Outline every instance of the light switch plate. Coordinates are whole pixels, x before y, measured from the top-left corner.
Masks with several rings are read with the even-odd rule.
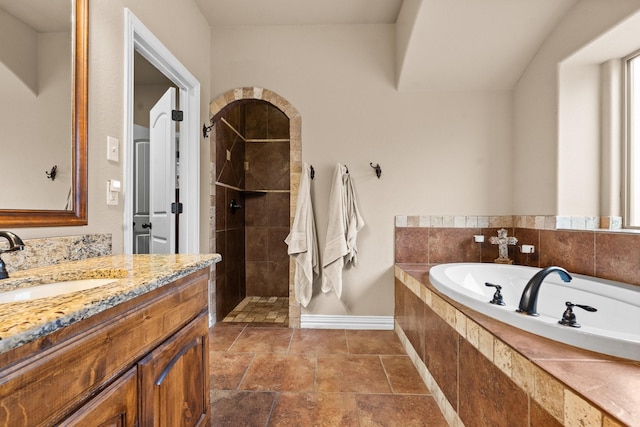
[[[118,162],[119,160],[119,140],[116,138],[109,136],[107,138],[107,158],[109,161]]]

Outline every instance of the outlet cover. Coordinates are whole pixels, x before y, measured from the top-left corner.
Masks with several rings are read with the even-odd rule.
[[[112,191],[111,182],[107,180],[107,205],[118,205],[118,203],[119,193],[115,191]]]

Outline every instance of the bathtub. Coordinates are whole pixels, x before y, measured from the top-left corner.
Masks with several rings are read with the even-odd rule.
[[[523,289],[531,277],[541,269],[522,266],[495,264],[458,263],[437,265],[430,269],[429,278],[433,286],[448,297],[481,313],[529,332],[578,347],[614,356],[640,361],[640,287],[572,273],[573,281],[564,283],[556,272],[546,277],[540,289],[537,306],[538,317],[530,316],[516,312]],[[565,301],[595,307],[598,312],[588,312],[574,306],[573,311],[581,328],[575,328],[558,324],[566,308]],[[501,306],[489,303],[496,289],[485,286],[485,282],[501,285],[505,305]]]

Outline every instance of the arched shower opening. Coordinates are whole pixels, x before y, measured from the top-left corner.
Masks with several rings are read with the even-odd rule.
[[[269,314],[254,313],[258,319],[238,316],[237,322],[282,323],[282,310],[276,314],[279,305],[286,304],[284,312],[288,315],[288,327],[298,327],[300,323],[300,306],[294,299],[292,277],[293,265],[287,254],[287,246],[283,241],[288,234],[296,202],[301,169],[301,118],[296,109],[286,100],[272,91],[254,87],[231,90],[210,103],[211,121],[214,125],[210,135],[211,163],[211,203],[216,208],[211,210],[211,250],[222,254],[223,261],[216,265],[215,281],[212,285],[210,306],[216,321],[231,320],[229,315],[238,305],[251,304],[260,306],[267,301],[269,305],[276,305]]]

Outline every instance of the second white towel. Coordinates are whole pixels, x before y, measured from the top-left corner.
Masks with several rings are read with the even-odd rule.
[[[346,167],[338,163],[335,169],[330,192],[329,207],[329,214],[326,241],[323,253],[323,266],[322,291],[326,293],[333,290],[340,299],[342,291],[342,271],[346,263],[357,264],[357,235],[364,225],[364,221],[361,216],[358,207],[351,177]]]

